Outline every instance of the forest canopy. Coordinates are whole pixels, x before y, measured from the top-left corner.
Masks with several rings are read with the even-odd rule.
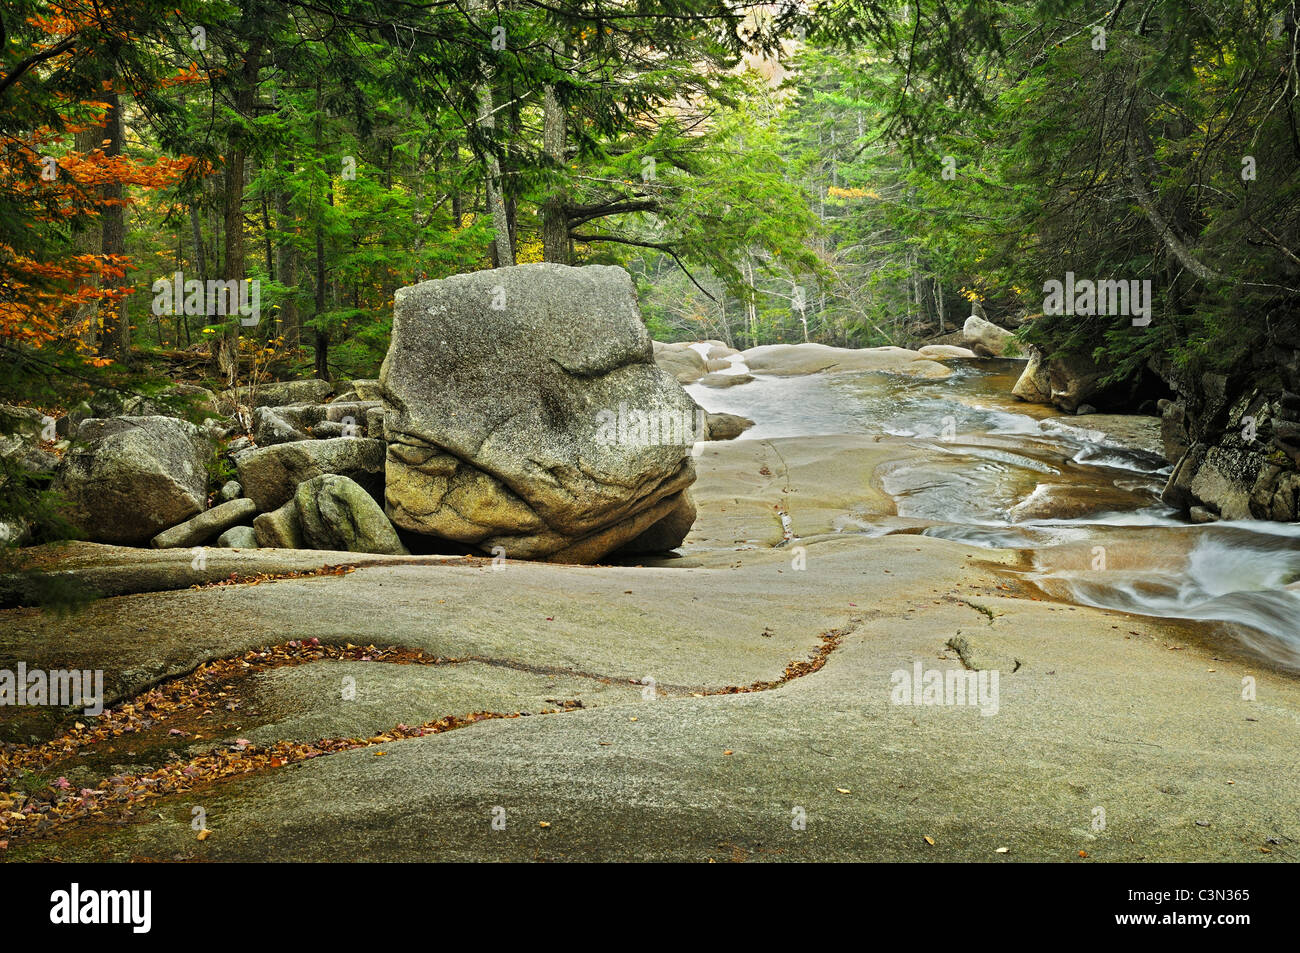
[[[1043,312],[1044,282],[1072,277],[1151,282],[1153,320],[1142,327],[1122,316],[1049,314],[1022,332],[1035,345],[1097,356],[1119,378],[1150,364],[1232,366],[1268,342],[1274,324],[1295,314],[1300,275],[1297,181],[1297,18],[1294,4],[1116,0],[735,3],[698,0],[448,2],[259,0],[102,3],[18,0],[3,13],[0,137],[0,325],[6,401],[64,402],[110,386],[136,392],[160,376],[227,386],[256,375],[373,376],[386,347],[394,290],[419,280],[526,261],[621,263],[634,274],[651,334],[660,339],[718,338],[738,346],[802,340],[857,346],[916,343],[956,329],[974,305],[1012,326]],[[160,306],[154,288],[173,279],[258,288],[257,321],[231,308]]]

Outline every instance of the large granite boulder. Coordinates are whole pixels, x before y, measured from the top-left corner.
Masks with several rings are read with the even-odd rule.
[[[952,372],[941,363],[924,357],[917,351],[894,346],[857,349],[834,347],[815,343],[760,345],[742,352],[743,363],[754,373],[780,376],[867,371],[925,378],[945,378]]]
[[[337,474],[347,476],[359,483],[378,500],[382,498],[385,447],[381,441],[358,437],[339,437],[331,439],[298,441],[243,451],[234,457],[239,479],[246,497],[253,500],[262,512],[276,509],[292,499],[300,484],[323,474]]]
[[[668,344],[653,341],[653,357],[656,364],[674,376],[679,383],[691,383],[705,376],[709,371],[706,361],[695,348],[690,347],[687,343],[679,342]]]
[[[963,337],[970,349],[980,356],[991,357],[1014,357],[1019,355],[1019,347],[1013,334],[978,315],[973,314],[967,318],[963,328]]]
[[[1097,398],[1102,392],[1101,381],[1105,375],[1105,370],[1089,356],[1075,354],[1054,356],[1047,363],[1047,375],[1050,392],[1050,402],[1068,413],[1074,413],[1080,406]]]
[[[348,477],[326,474],[309,480],[298,487],[295,498],[302,538],[309,548],[326,550],[397,555],[408,554],[393,526],[379,505],[364,488]]]
[[[65,516],[89,541],[130,545],[143,545],[162,530],[182,522],[204,510],[209,463],[214,447],[196,426],[176,418],[161,416],[86,419],[77,432],[80,442],[64,456],[53,486],[66,500]]]
[[[509,557],[592,563],[679,510],[683,492],[696,478],[690,451],[698,430],[695,405],[669,373],[654,364],[652,345],[639,316],[631,278],[618,267],[529,264],[426,282],[397,291],[391,345],[380,375],[386,403],[386,509],[397,527],[491,550],[502,546]]]
[[[1047,404],[1051,403],[1052,393],[1051,382],[1046,363],[1039,349],[1031,347],[1026,365],[1012,391],[1013,395],[1026,402]]]

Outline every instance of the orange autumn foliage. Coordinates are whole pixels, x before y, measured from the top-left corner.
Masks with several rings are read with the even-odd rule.
[[[21,209],[22,233],[0,237],[0,342],[37,347],[58,339],[78,339],[85,328],[63,326],[64,315],[88,312],[87,304],[115,305],[131,290],[124,280],[132,265],[129,256],[79,253],[70,239],[73,232],[96,227],[105,209],[132,204],[131,192],[152,192],[173,184],[188,174],[204,174],[193,156],[160,156],[147,161],[128,155],[106,155],[103,146],[82,152],[73,148],[72,135],[105,126],[109,103],[96,100],[76,100],[56,94],[53,101],[62,121],[35,129],[21,138],[10,136],[0,140],[0,189],[8,203]],[[60,4],[60,14],[27,18],[49,38],[43,46],[51,49],[83,27],[92,13],[74,3]],[[164,87],[202,82],[195,64],[161,80]],[[44,69],[56,69],[68,53],[51,58]],[[105,92],[115,91],[112,82],[104,82]],[[129,96],[131,89],[121,89],[119,94]],[[120,192],[122,197],[110,197],[109,192]],[[96,365],[107,361],[91,358]]]

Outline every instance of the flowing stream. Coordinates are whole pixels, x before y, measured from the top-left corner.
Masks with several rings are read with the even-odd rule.
[[[1156,617],[1201,620],[1217,643],[1235,643],[1284,667],[1300,670],[1300,525],[1256,520],[1191,525],[1158,499],[1170,467],[1133,438],[1113,437],[1089,429],[1087,416],[1061,421],[1055,408],[1023,403],[1010,395],[1023,363],[1016,360],[950,361],[954,374],[938,381],[877,374],[758,376],[752,382],[722,390],[693,384],[686,388],[709,411],[741,414],[757,421],[740,439],[864,433],[903,441],[918,452],[876,474],[881,488],[894,499],[898,515],[928,522],[922,533],[982,547],[1019,550],[1029,557],[1025,578],[1052,599]],[[846,514],[839,529],[879,534],[880,528]],[[737,360],[732,373],[746,370]]]

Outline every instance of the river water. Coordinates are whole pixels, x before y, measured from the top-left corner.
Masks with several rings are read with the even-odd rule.
[[[1060,414],[1053,408],[1021,402],[1010,393],[1024,363],[1016,361],[972,360],[948,362],[954,373],[944,380],[924,380],[881,374],[819,374],[790,377],[757,376],[751,383],[720,389],[691,384],[686,390],[709,411],[742,414],[757,423],[739,439],[864,433],[904,441],[916,452],[903,462],[876,472],[877,484],[894,499],[898,515],[931,522],[922,533],[981,547],[1017,550],[1025,555],[1023,578],[1052,599],[1143,615],[1201,621],[1211,642],[1240,646],[1281,666],[1300,671],[1300,525],[1250,520],[1192,526],[1158,499],[1170,467],[1150,453],[1086,429],[1087,417],[1073,418],[1081,427],[1064,427],[1047,419]],[[880,535],[881,527],[846,514],[838,529]]]

